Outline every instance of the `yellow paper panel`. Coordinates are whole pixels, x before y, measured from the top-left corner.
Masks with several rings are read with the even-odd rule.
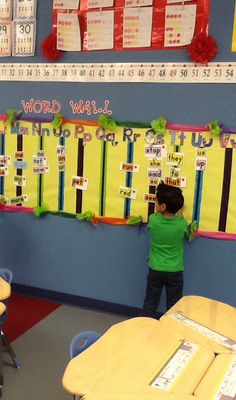
[[[11,164],[9,167],[9,175],[4,178],[4,196],[7,198],[12,198],[16,197],[16,187],[13,183],[13,177],[16,173],[16,169],[14,169],[14,165],[15,153],[17,150],[17,135],[15,134],[11,134],[11,128],[8,124],[5,136],[5,155],[11,157]],[[23,175],[25,171],[26,170],[23,170]]]
[[[59,177],[58,164],[56,150],[57,145],[59,145],[59,137],[54,136],[52,126],[50,123],[42,123],[42,129],[49,129],[50,133],[50,137],[44,136],[43,141],[43,149],[45,152],[45,154],[48,159],[49,173],[43,174],[43,195],[42,199],[44,204],[48,207],[48,209],[53,211],[58,210],[58,201]]]
[[[236,3],[235,5],[234,20],[233,31],[232,46],[232,51],[235,52],[236,50]]]
[[[194,199],[194,190],[196,177],[195,164],[196,152],[196,148],[192,146],[191,141],[191,132],[185,132],[186,140],[185,138],[184,146],[181,146],[180,151],[184,153],[184,158],[183,165],[181,169],[181,176],[186,178],[186,188],[182,188],[184,199],[184,206],[183,213],[189,224],[192,220],[193,207]]]
[[[140,138],[133,144],[134,148],[133,157],[133,163],[139,165],[139,172],[133,173],[132,182],[132,187],[137,190],[137,199],[131,200],[130,215],[137,216],[141,214],[143,218],[143,222],[147,222],[148,210],[148,202],[144,200],[144,195],[149,193],[148,178],[148,159],[144,155],[145,137],[145,133],[148,129],[139,129],[135,128],[135,133],[140,134]]]
[[[200,230],[211,231],[215,232],[218,231],[219,220],[221,201],[222,187],[223,179],[224,157],[225,153],[224,149],[220,148],[216,138],[212,147],[207,148],[207,167],[204,173],[202,191],[202,196],[200,218],[200,222],[199,226]]]
[[[78,146],[78,140],[74,134],[74,126],[71,124],[66,124],[67,128],[71,130],[72,134],[65,140],[66,152],[66,164],[65,179],[64,202],[64,211],[71,213],[76,213],[76,189],[72,187],[72,176],[77,176],[77,168]]]
[[[32,207],[37,207],[37,201],[38,195],[37,197],[38,183],[38,177],[32,174],[32,167],[33,169],[32,159],[33,155],[37,155],[39,139],[36,135],[32,135],[32,123],[25,121],[21,121],[20,126],[28,130],[29,134],[27,135],[23,135],[23,143],[24,161],[26,161],[28,165],[28,169],[22,170],[22,175],[26,177],[26,186],[22,188],[22,193],[27,195],[29,199],[28,203],[24,203],[25,206]]]
[[[97,127],[89,127],[85,130],[91,132],[93,138],[90,142],[86,143],[84,151],[84,175],[88,180],[88,190],[83,192],[83,199],[82,212],[93,211],[96,216],[100,214],[99,206],[101,193],[100,194],[101,181],[100,183],[101,175],[101,168],[102,156],[103,140],[99,140],[95,138],[95,134]]]
[[[231,175],[230,190],[230,194],[228,206],[227,222],[226,227],[226,232],[231,233],[235,233],[236,231],[236,205],[235,201],[236,197],[236,158],[235,149],[233,150],[232,167]]]
[[[120,186],[126,186],[126,173],[120,170],[120,162],[127,162],[127,152],[128,142],[122,140],[122,135],[123,129],[118,127],[117,138],[118,142],[117,146],[114,146],[110,143],[108,143],[107,154],[107,173],[106,186],[106,194],[105,215],[109,217],[124,218],[124,211],[125,199],[118,195]]]

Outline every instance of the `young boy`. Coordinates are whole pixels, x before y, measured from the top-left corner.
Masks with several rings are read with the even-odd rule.
[[[166,305],[167,309],[171,308],[182,296],[183,288],[183,270],[184,238],[187,233],[188,223],[182,216],[182,208],[184,204],[184,199],[180,188],[167,185],[162,182],[157,186],[156,197],[157,201],[156,206],[156,213],[150,215],[148,226],[151,240],[148,261],[149,270],[147,278],[147,284],[146,293],[143,306],[143,315],[153,317],[157,316],[156,310],[159,304],[160,299],[163,286],[165,286],[166,292]]]

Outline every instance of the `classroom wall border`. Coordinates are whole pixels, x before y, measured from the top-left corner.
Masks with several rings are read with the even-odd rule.
[[[40,299],[54,301],[63,304],[75,306],[82,307],[98,311],[110,313],[132,317],[136,317],[141,315],[141,309],[137,307],[128,306],[90,298],[58,292],[20,284],[16,284],[12,283],[12,293],[35,297]]]

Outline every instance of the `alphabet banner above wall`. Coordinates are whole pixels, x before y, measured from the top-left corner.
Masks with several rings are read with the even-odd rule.
[[[99,218],[127,219],[133,216],[140,216],[142,222],[146,222],[155,209],[155,189],[161,178],[168,184],[181,187],[185,198],[185,206],[184,213],[189,222],[196,220],[201,232],[213,232],[222,238],[236,238],[236,162],[234,162],[236,145],[235,131],[229,132],[225,129],[221,129],[216,123],[206,127],[161,124],[161,120],[156,120],[156,124],[152,125],[127,122],[120,124],[104,116],[107,128],[99,117],[100,122],[90,121],[65,120],[59,118],[58,122],[35,119],[6,120],[6,113],[0,119],[0,190],[1,200],[8,208],[15,206],[19,209],[41,206],[45,203],[49,211],[74,215],[91,213]]]

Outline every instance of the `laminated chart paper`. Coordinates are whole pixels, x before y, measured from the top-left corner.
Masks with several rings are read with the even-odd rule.
[[[150,47],[151,45],[152,18],[153,8],[151,7],[147,7],[131,8],[124,8],[123,34],[123,47],[127,48],[138,47]]]
[[[15,56],[33,56],[35,53],[36,27],[36,23],[35,19],[28,20],[20,19],[15,19],[13,25],[13,42],[12,55]]]
[[[36,17],[37,1],[38,0],[14,0],[14,19],[19,18],[34,18]]]
[[[87,50],[112,49],[114,44],[113,32],[114,32],[114,10],[108,10],[106,11],[92,12],[88,12],[87,17]]]
[[[81,51],[81,38],[79,21],[77,13],[59,13],[58,16],[57,40],[57,47],[59,50],[70,51]]]
[[[0,19],[6,19],[11,20],[12,16],[12,0],[0,0]]]
[[[190,5],[168,6],[166,7],[165,24],[165,47],[180,46],[187,45],[191,43],[194,34],[196,17],[196,5]]]
[[[11,56],[12,40],[12,22],[10,21],[4,20],[0,20],[0,56],[2,57]]]

